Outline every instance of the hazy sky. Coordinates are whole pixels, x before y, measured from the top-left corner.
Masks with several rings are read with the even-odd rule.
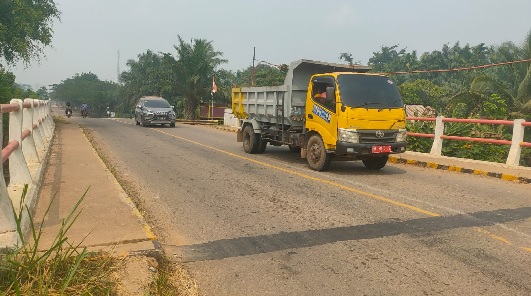
[[[531,0],[449,0],[441,1],[419,0],[381,0],[377,1],[339,0],[227,0],[223,1],[207,0],[191,0],[187,1],[171,0],[55,0],[61,14],[61,21],[54,24],[53,48],[45,48],[46,57],[25,69],[22,65],[7,69],[15,73],[18,83],[30,84],[33,88],[58,83],[79,73],[92,72],[101,79],[116,81],[118,66],[118,50],[120,54],[119,65],[121,71],[127,70],[126,62],[147,51],[176,53],[173,46],[178,43],[177,35],[181,35],[186,42],[195,37],[212,41],[215,49],[224,53],[224,57],[229,62],[220,67],[234,71],[245,68],[252,63],[253,46],[257,59],[276,64],[288,63],[300,59],[310,59],[337,63],[340,52],[351,52],[355,60],[366,64],[375,51],[379,51],[381,46],[391,46],[397,44],[408,51],[417,50],[418,54],[441,49],[444,44],[452,45],[458,41],[463,45],[485,43],[489,45],[498,45],[505,41],[512,41],[520,45],[531,28]]]

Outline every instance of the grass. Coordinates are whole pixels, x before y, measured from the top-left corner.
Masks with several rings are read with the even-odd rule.
[[[13,209],[20,245],[12,249],[5,249],[0,256],[0,294],[5,295],[115,295],[115,284],[112,280],[111,274],[116,261],[111,257],[102,253],[92,253],[87,251],[86,247],[80,248],[81,243],[74,245],[68,242],[67,234],[81,212],[78,207],[85,197],[86,192],[78,201],[67,217],[62,220],[60,228],[49,249],[41,251],[39,246],[43,233],[44,220],[48,213],[55,197],[51,201],[42,220],[37,228],[30,211],[24,202],[27,191],[27,185],[23,191],[18,214]],[[24,210],[29,218],[29,239],[26,239],[21,223]]]

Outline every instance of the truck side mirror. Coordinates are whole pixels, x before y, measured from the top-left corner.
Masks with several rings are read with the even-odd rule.
[[[335,94],[335,87],[326,87],[326,96],[327,100],[332,100],[334,102],[336,101]]]

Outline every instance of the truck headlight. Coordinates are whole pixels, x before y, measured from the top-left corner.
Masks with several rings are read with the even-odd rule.
[[[338,129],[338,135],[339,141],[344,142],[355,143],[359,143],[359,134],[356,130]]]
[[[396,136],[396,142],[406,142],[407,138],[407,130],[405,129],[399,129],[399,130]]]

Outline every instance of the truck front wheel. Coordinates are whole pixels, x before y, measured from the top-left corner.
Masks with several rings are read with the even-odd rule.
[[[332,156],[326,152],[322,138],[318,134],[312,135],[308,141],[307,150],[307,161],[310,168],[316,171],[323,171],[327,169],[330,165]]]
[[[362,161],[366,168],[370,169],[371,170],[378,170],[383,168],[386,164],[388,160],[388,155],[381,157],[373,157],[362,160]]]
[[[245,152],[251,154],[256,154],[259,150],[260,139],[259,135],[255,134],[253,129],[251,125],[248,125],[244,128],[243,133],[243,147]]]

